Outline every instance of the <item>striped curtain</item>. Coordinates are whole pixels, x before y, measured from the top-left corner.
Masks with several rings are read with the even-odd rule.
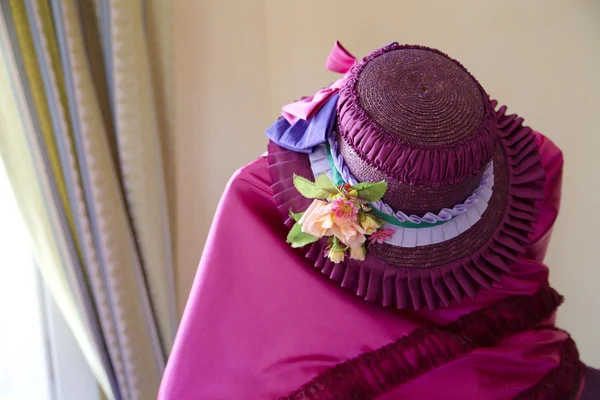
[[[0,0],[0,153],[29,231],[42,277],[63,313],[104,393],[110,399],[154,399],[176,329],[176,319],[171,242],[163,150],[168,147],[168,137],[171,125],[171,13],[170,0]]]

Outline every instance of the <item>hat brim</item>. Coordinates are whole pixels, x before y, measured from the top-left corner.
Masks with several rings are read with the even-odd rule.
[[[501,107],[496,113],[499,130],[499,142],[494,157],[494,193],[486,210],[479,221],[469,229],[452,239],[440,243],[410,248],[400,247],[384,244],[369,244],[365,261],[347,259],[337,264],[322,255],[328,244],[324,238],[299,250],[312,264],[331,279],[369,301],[379,302],[384,306],[419,309],[426,306],[430,309],[449,306],[453,300],[460,302],[465,296],[473,297],[483,288],[488,288],[504,274],[509,273],[511,265],[524,253],[526,246],[530,243],[539,212],[535,202],[543,199],[545,178],[545,173],[532,130],[523,125],[523,119],[515,115],[505,115],[506,107]],[[308,155],[287,150],[270,141],[268,149],[268,166],[275,202],[289,228],[294,224],[288,215],[291,208],[295,212],[304,211],[312,202],[300,194],[293,185],[293,173],[314,180]]]

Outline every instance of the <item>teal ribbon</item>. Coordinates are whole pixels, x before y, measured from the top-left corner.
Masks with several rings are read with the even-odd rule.
[[[390,224],[401,227],[408,228],[416,229],[433,227],[444,224],[449,221],[440,221],[433,223],[428,222],[424,221],[419,224],[407,221],[403,222],[392,216],[386,214],[378,210],[373,208],[372,213],[379,219]],[[328,160],[332,173],[333,181],[336,186],[342,185],[346,183],[335,165],[331,151],[330,146],[328,142],[326,142],[328,158]],[[450,218],[453,219],[454,217]]]
[[[327,142],[326,141],[327,152],[329,165],[332,172],[333,180],[333,181],[336,186],[340,186],[345,184],[346,183],[337,169],[334,162],[329,143]]]

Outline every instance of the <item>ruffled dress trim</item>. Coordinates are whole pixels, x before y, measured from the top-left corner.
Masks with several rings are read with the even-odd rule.
[[[553,400],[557,399],[564,400],[573,400],[577,399],[583,383],[583,376],[584,364],[580,361],[578,350],[574,341],[570,337],[562,344],[559,365],[546,374],[536,385],[520,393],[514,400]]]
[[[468,314],[445,326],[422,327],[386,346],[367,352],[329,368],[322,372],[298,390],[280,399],[297,400],[359,399],[364,400],[375,399],[396,387],[428,372],[466,355],[476,349],[496,346],[502,338],[534,328],[552,315],[563,300],[559,294],[548,286],[544,286],[534,295],[513,296],[499,301],[491,305]],[[535,392],[549,396],[559,385],[577,381],[580,370],[568,368],[554,375],[558,380],[555,384],[548,383],[534,388]],[[545,399],[551,397],[522,397],[525,398]],[[565,363],[573,362],[571,358],[564,358]],[[568,352],[573,353],[573,348],[567,348]]]

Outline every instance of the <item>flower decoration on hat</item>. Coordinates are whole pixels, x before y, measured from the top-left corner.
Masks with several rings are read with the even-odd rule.
[[[369,203],[377,201],[384,195],[387,189],[387,183],[383,181],[373,183],[369,182],[362,182],[355,185],[345,184],[337,186],[332,182],[326,174],[322,174],[313,182],[297,175],[293,176],[294,186],[305,197],[314,200],[305,212],[295,213],[290,209],[290,215],[296,222],[289,233],[286,241],[295,248],[303,247],[324,237],[328,237],[328,245],[325,249],[325,256],[335,263],[343,261],[348,253],[351,259],[364,260],[366,255],[365,243],[368,236],[377,241],[385,240],[394,232],[389,229],[382,229],[383,222],[374,215]]]

